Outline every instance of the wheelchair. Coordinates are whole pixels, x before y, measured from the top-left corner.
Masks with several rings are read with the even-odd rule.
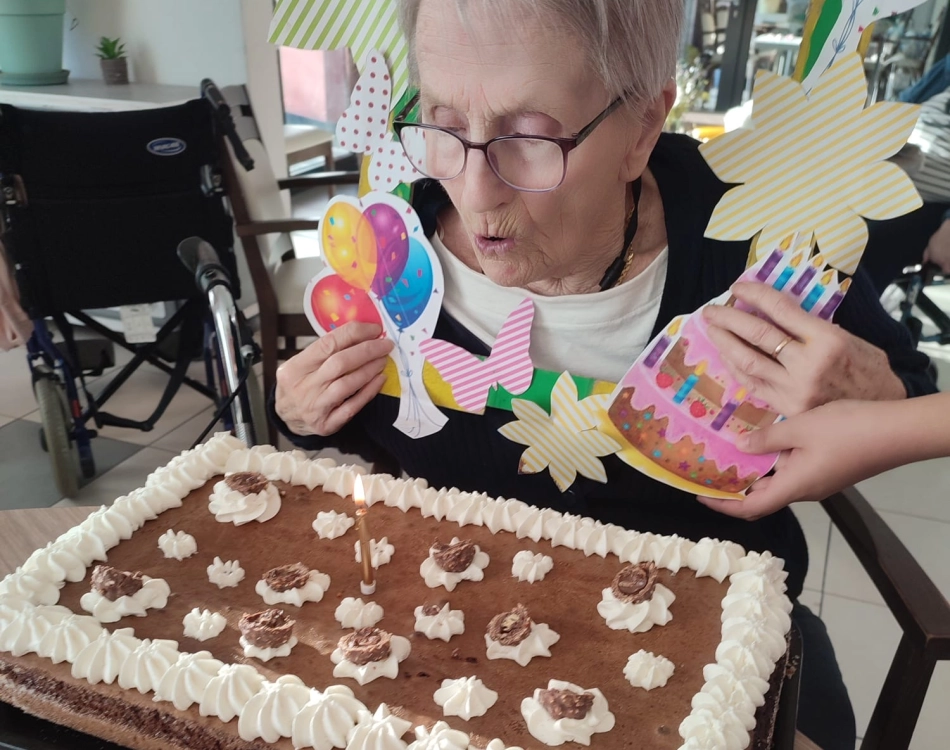
[[[946,278],[937,266],[930,264],[917,264],[904,268],[901,276],[892,283],[905,294],[900,306],[900,320],[909,330],[915,345],[922,343],[934,343],[942,346],[950,344],[950,318],[926,293],[926,288],[950,283],[950,279]],[[924,334],[924,323],[914,312],[922,313],[937,331],[933,333]]]
[[[236,135],[228,108],[213,82],[205,80],[198,97],[181,105],[140,111],[96,113],[31,110],[0,104],[0,232],[24,308],[34,325],[26,354],[42,424],[39,437],[50,458],[54,481],[62,497],[75,497],[81,479],[95,476],[92,440],[104,425],[151,431],[183,384],[205,396],[216,406],[216,415],[198,443],[219,419],[250,447],[266,431],[263,399],[253,368],[261,354],[233,300],[240,295],[233,241],[233,222],[226,204],[222,160],[227,158],[224,141],[227,137],[247,169],[254,166]],[[112,414],[102,408],[135,371],[146,361],[168,375],[167,385],[150,417],[137,421]],[[136,309],[152,329],[151,307],[160,302],[172,310],[159,327],[140,336],[115,332],[96,311]],[[114,346],[128,350],[133,356],[96,395],[89,392],[85,379],[115,365]],[[203,357],[205,383],[188,376],[189,364]],[[76,320],[100,338],[77,340],[72,327]],[[55,340],[50,320],[60,332]]]

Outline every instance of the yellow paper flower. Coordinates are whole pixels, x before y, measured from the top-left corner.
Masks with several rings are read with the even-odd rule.
[[[510,440],[528,446],[521,458],[519,473],[538,473],[548,468],[558,488],[564,492],[574,483],[577,473],[596,481],[606,482],[606,472],[599,457],[616,453],[621,447],[616,441],[600,432],[596,428],[610,398],[609,394],[594,395],[578,401],[577,386],[566,371],[559,378],[552,392],[552,405],[550,416],[538,405],[530,401],[519,399],[512,399],[512,410],[519,419],[502,426],[498,431]]]
[[[886,161],[904,145],[916,122],[919,107],[882,101],[865,110],[866,84],[861,59],[857,54],[843,57],[826,71],[808,96],[797,82],[765,71],[757,75],[751,128],[736,130],[706,143],[699,149],[719,179],[726,183],[742,185],[727,192],[714,211],[705,235],[716,240],[746,240],[761,231],[754,247],[759,258],[794,232],[814,237],[828,264],[846,273],[853,273],[867,243],[868,233],[863,217],[878,220],[894,218],[918,208],[922,202],[909,178],[899,167]]]

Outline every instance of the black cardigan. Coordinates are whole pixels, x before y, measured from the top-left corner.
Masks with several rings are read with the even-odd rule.
[[[441,431],[424,439],[411,439],[392,427],[398,409],[397,399],[379,395],[340,432],[327,438],[293,435],[275,414],[271,396],[270,415],[293,443],[310,451],[332,446],[372,461],[391,455],[410,476],[426,478],[431,486],[457,488],[511,498],[636,529],[697,539],[707,536],[736,541],[751,550],[769,550],[786,560],[790,597],[800,595],[809,559],[802,530],[790,509],[751,523],[717,513],[699,504],[692,495],[667,487],[633,470],[615,456],[606,457],[607,485],[580,477],[565,494],[558,491],[547,471],[536,475],[518,475],[517,470],[524,447],[501,436],[496,430],[515,417],[507,411],[489,409],[483,416],[445,410],[450,419]],[[673,317],[690,312],[727,289],[745,268],[750,243],[712,241],[703,236],[713,209],[728,188],[715,177],[699,153],[695,140],[663,133],[648,163],[662,195],[669,247],[668,273],[654,333],[661,331]],[[882,310],[865,275],[858,274],[835,319],[838,324],[886,351],[894,371],[899,375],[912,397],[936,391],[927,357],[915,351],[907,332]],[[437,182],[417,183],[413,201],[429,237],[435,229],[435,215],[449,200]],[[443,311],[434,334],[478,354],[489,354],[485,346]]]

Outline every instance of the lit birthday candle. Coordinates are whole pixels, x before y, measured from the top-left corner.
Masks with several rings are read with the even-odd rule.
[[[766,282],[783,257],[783,250],[779,249],[775,249],[755,275],[755,280],[759,282]]]
[[[823,258],[819,253],[812,261],[795,282],[791,289],[791,293],[796,296],[800,295],[804,292],[808,285],[818,272],[818,271],[824,264]]]
[[[843,300],[851,284],[851,278],[844,280],[837,291],[831,296],[829,300],[818,313],[818,317],[823,320],[830,320]]]
[[[652,368],[657,364],[672,342],[672,336],[676,335],[680,327],[680,320],[677,319],[669,326],[664,334],[659,338],[654,346],[648,354],[643,363],[645,367]]]
[[[743,387],[735,395],[733,399],[724,405],[712,423],[711,426],[714,431],[721,431],[729,419],[734,413],[746,396],[746,391]]]
[[[680,405],[687,397],[698,382],[700,378],[704,373],[708,366],[706,361],[702,361],[687,378],[684,383],[674,397],[673,402]]]
[[[361,594],[370,595],[375,593],[376,589],[375,571],[372,564],[372,549],[367,517],[368,513],[363,485],[359,474],[354,483],[353,497],[356,508],[356,526],[359,538],[361,565]]]
[[[803,254],[798,252],[791,260],[786,268],[784,268],[776,280],[773,284],[774,289],[781,291],[792,277],[803,259]]]
[[[807,312],[811,311],[827,290],[827,285],[831,283],[835,271],[829,270],[822,278],[820,282],[814,286],[802,302],[801,307]]]

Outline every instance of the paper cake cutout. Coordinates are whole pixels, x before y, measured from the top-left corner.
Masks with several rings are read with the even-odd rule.
[[[882,102],[865,109],[866,88],[862,62],[857,55],[846,55],[827,71],[807,98],[800,84],[769,72],[760,72],[756,80],[752,127],[727,133],[702,145],[699,149],[719,179],[728,184],[743,183],[727,192],[712,214],[705,236],[720,240],[748,240],[761,231],[753,246],[759,259],[792,233],[814,234],[827,264],[852,275],[868,242],[868,229],[861,217],[878,220],[895,218],[923,205],[910,179],[897,165],[884,161],[902,148],[917,121],[917,106]]]
[[[564,492],[573,484],[578,473],[595,481],[606,482],[606,471],[599,457],[609,455],[619,450],[621,444],[596,429],[610,396],[597,394],[578,401],[577,386],[566,371],[559,378],[553,390],[550,415],[534,402],[518,399],[512,400],[512,408],[518,419],[499,428],[499,432],[508,439],[529,447],[522,455],[519,467],[520,474],[533,474],[548,469],[557,487]]]
[[[735,448],[736,436],[774,423],[780,416],[761,400],[749,396],[722,363],[717,350],[710,339],[701,308],[690,315],[676,318],[652,341],[618,385],[609,402],[607,423],[601,430],[622,440],[621,459],[649,476],[684,491],[720,498],[735,498],[773,468],[777,455],[748,455]],[[850,280],[839,285],[836,272],[824,265],[822,258],[808,259],[809,244],[793,243],[788,250],[776,249],[744,272],[739,280],[766,283],[794,298],[803,309],[820,318],[830,320],[844,296]],[[747,309],[727,292],[708,303]]]
[[[336,137],[342,147],[356,153],[365,153],[368,166],[369,186],[371,190],[391,191],[401,183],[410,183],[422,177],[409,160],[401,144],[390,131],[391,97],[390,75],[382,54],[373,49],[368,58],[365,71],[361,76],[352,93],[350,104],[337,123]]]
[[[490,390],[499,383],[514,395],[523,394],[530,386],[535,372],[529,353],[531,328],[534,316],[534,302],[526,298],[507,318],[499,333],[489,356],[483,360],[448,342],[432,339],[422,342],[421,348],[427,360],[433,364],[441,376],[451,387],[455,401],[466,411],[474,413],[483,413],[487,404]]]
[[[409,77],[407,41],[398,24],[396,0],[279,0],[272,19],[268,38],[271,43],[295,48],[332,50],[349,47],[360,72],[364,72],[372,50],[382,50],[393,78],[392,101],[397,101],[408,87]]]
[[[359,200],[346,196],[335,197],[327,206],[320,232],[321,253],[329,266],[311,280],[305,293],[304,309],[311,324],[322,336],[351,320],[379,323],[395,345],[392,356],[397,365],[401,393],[399,412],[394,426],[412,438],[421,438],[439,431],[447,420],[431,400],[423,381],[424,356],[419,346],[434,330],[441,307],[444,287],[442,269],[413,208],[400,198],[384,192],[373,192]]]
[[[871,24],[890,15],[904,12],[922,4],[923,0],[812,0],[796,67],[796,79],[802,81],[806,92],[810,91],[817,83],[821,74],[839,60],[858,50],[862,35]]]

